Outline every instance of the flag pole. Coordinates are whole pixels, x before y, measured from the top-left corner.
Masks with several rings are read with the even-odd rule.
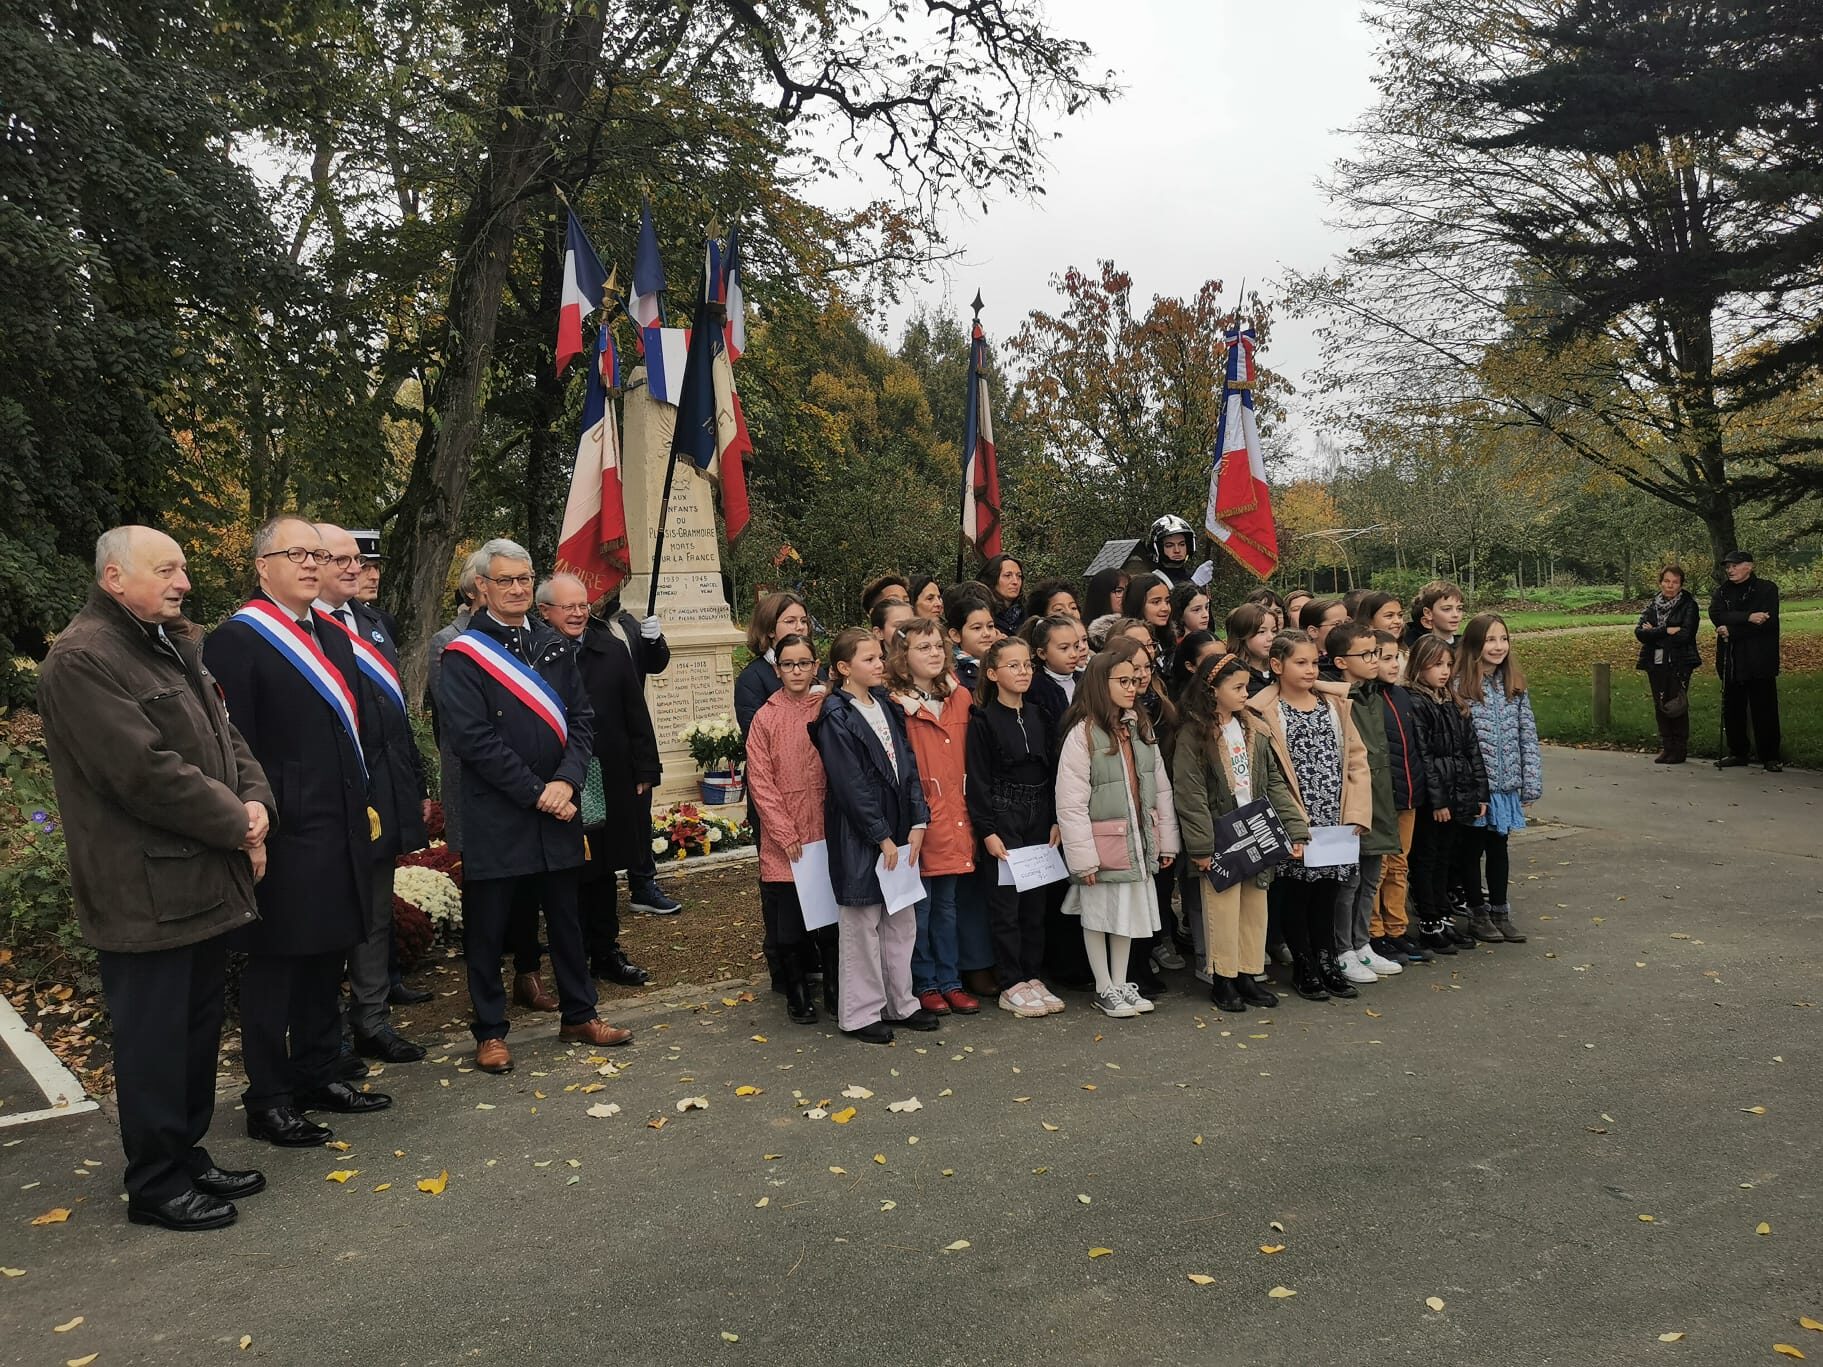
[[[677,466],[676,452],[677,440],[674,424],[656,527],[646,616],[656,616],[659,577],[666,528]],[[705,249],[701,288],[698,295],[699,306],[692,322],[692,328],[714,325],[716,306],[709,297],[708,256]],[[665,295],[662,290],[659,294],[661,321]]]
[[[969,491],[971,450],[963,450],[961,465],[962,474],[959,507],[959,539],[954,583],[963,582],[967,539],[962,529],[962,521],[966,511]],[[984,302],[978,289],[972,302],[973,320],[969,336],[968,363],[966,373],[969,392],[965,397],[965,414],[969,404],[975,403],[978,392],[978,378],[975,363],[975,348],[974,329],[978,327]]]

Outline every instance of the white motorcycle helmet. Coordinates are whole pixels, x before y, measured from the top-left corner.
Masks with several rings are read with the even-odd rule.
[[[1196,552],[1196,537],[1194,529],[1187,520],[1174,514],[1164,514],[1151,524],[1149,535],[1151,561],[1154,566],[1163,566],[1165,562],[1162,551],[1163,538],[1170,535],[1183,535],[1186,539],[1186,553],[1182,563],[1186,565],[1192,562]]]

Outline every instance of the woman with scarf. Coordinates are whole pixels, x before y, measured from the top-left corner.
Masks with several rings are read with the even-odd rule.
[[[1634,633],[1642,644],[1636,668],[1646,673],[1651,691],[1661,750],[1653,762],[1660,764],[1685,763],[1689,731],[1689,682],[1701,659],[1696,640],[1700,619],[1696,598],[1684,588],[1685,574],[1680,566],[1669,565],[1660,572],[1658,594],[1644,607]]]

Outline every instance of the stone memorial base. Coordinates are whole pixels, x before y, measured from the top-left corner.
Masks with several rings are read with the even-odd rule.
[[[685,463],[676,471],[658,580],[657,609],[672,656],[668,669],[648,679],[647,697],[665,773],[653,800],[660,807],[684,800],[700,802],[699,770],[679,736],[693,722],[733,716],[733,648],[745,642],[745,630],[734,625],[724,592],[712,486]],[[633,369],[624,394],[623,481],[632,574],[622,589],[622,604],[637,617],[644,616],[651,580],[652,554],[677,410],[650,397],[642,367]],[[744,803],[711,810],[744,817]]]

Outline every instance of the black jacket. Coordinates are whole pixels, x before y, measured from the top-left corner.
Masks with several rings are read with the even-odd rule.
[[[605,617],[617,621],[630,646],[639,683],[642,689],[648,676],[663,673],[671,662],[671,649],[662,633],[654,640],[647,641],[641,633],[639,617],[619,606],[617,599],[608,604]]]
[[[545,623],[529,618],[522,628],[507,628],[486,612],[476,612],[468,629],[486,634],[532,667],[554,690],[566,709],[568,740],[561,743],[553,728],[466,655],[449,649],[442,659],[439,692],[445,735],[462,768],[463,857],[465,879],[497,879],[577,867],[585,862],[580,818],[565,822],[535,809],[546,782],[563,779],[580,798],[594,739],[593,714],[577,663],[575,645]]]
[[[1061,740],[1062,719],[1070,704],[1061,686],[1040,663],[1035,669],[1034,678],[1026,697],[1027,704],[1038,708],[1044,715],[1051,738],[1053,766]]]
[[[1635,628],[1635,636],[1642,644],[1635,668],[1645,670],[1658,664],[1688,672],[1701,664],[1701,658],[1696,638],[1700,623],[1699,608],[1693,595],[1684,589],[1661,618],[1651,601],[1646,605]],[[1677,635],[1669,635],[1666,628],[1679,628]],[[1663,661],[1654,661],[1654,655],[1663,651]]]
[[[1412,810],[1424,803],[1426,771],[1416,732],[1413,695],[1400,685],[1386,684],[1381,693],[1384,709],[1390,771],[1392,775],[1395,811]]]
[[[1452,701],[1437,701],[1420,690],[1411,690],[1412,717],[1424,763],[1424,795],[1420,807],[1432,809],[1449,808],[1453,820],[1473,821],[1479,807],[1489,801],[1489,788],[1479,742],[1469,717]]]
[[[209,635],[202,658],[221,689],[232,721],[266,775],[276,800],[276,816],[267,843],[268,869],[255,891],[261,920],[237,933],[232,947],[272,955],[317,955],[348,948],[365,936],[372,868],[367,775],[337,715],[289,660],[247,624],[230,619]],[[356,694],[363,748],[369,752],[380,743],[374,706],[361,704],[352,645],[338,627],[312,618],[312,630],[325,656]]]
[[[1780,671],[1779,592],[1776,585],[1755,575],[1738,585],[1724,581],[1713,593],[1709,611],[1710,621],[1719,628],[1726,627],[1729,634],[1718,644],[1717,657],[1718,672],[1728,681],[1751,682],[1776,678]],[[1768,621],[1758,624],[1750,623],[1747,617],[1756,612],[1769,613]]]
[[[875,870],[881,842],[890,839],[903,850],[915,825],[928,825],[930,815],[901,709],[884,688],[871,691],[891,731],[897,767],[888,758],[873,728],[844,689],[832,692],[807,730],[822,759],[826,775],[825,827],[831,883],[839,905],[865,907],[884,901]]]
[[[663,775],[658,745],[644,694],[636,654],[605,623],[592,619],[578,645],[577,663],[593,715],[593,754],[601,766],[606,815],[603,826],[588,828],[590,874],[603,875],[632,866],[647,849],[651,837],[646,806],[635,790],[637,783],[657,784]],[[629,641],[639,643],[637,623],[623,612],[619,625],[630,628]]]
[[[966,793],[970,821],[977,842],[997,834],[1009,849],[1046,842],[1055,819],[1056,738],[1042,710],[1029,704],[1016,711],[993,698],[972,706],[966,741],[967,784]]]
[[[380,818],[381,836],[370,844],[370,856],[378,863],[390,864],[399,854],[424,848],[430,842],[422,815],[422,801],[428,794],[426,772],[407,717],[394,701],[357,669],[353,680],[364,722],[371,721],[367,758],[370,779],[369,802]],[[351,600],[347,607],[353,612],[355,632],[398,668],[399,654],[385,616],[366,604]]]
[[[758,711],[773,694],[783,686],[772,663],[762,655],[753,658],[737,677],[734,689],[735,716],[744,740]]]

